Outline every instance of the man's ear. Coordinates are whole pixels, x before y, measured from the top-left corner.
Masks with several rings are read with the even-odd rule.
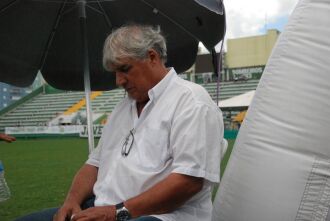
[[[159,55],[154,49],[150,49],[149,51],[148,49],[148,56],[149,58],[151,63],[154,64],[158,63],[160,59]]]

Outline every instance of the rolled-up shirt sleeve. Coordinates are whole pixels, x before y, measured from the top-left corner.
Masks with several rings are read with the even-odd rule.
[[[101,149],[103,145],[102,146],[103,141],[102,136],[97,146],[89,155],[88,160],[87,159],[86,164],[93,165],[91,166],[99,167],[100,157],[100,155]]]
[[[198,177],[201,177],[213,183],[218,183],[220,180],[220,167],[221,153],[223,134],[223,127],[222,114],[216,107],[200,103],[194,105],[185,109],[174,119],[171,131],[171,148],[173,159],[173,168],[172,172]]]

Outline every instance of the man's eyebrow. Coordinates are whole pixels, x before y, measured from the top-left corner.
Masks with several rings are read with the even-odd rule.
[[[114,67],[114,71],[118,71],[126,73],[132,68],[132,65],[128,64],[121,64],[123,65],[118,65],[115,69]]]

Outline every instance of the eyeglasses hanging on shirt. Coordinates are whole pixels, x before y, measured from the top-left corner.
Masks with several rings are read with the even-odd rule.
[[[134,141],[134,136],[135,130],[134,128],[130,130],[128,135],[126,137],[123,144],[121,153],[123,157],[127,157],[133,145]]]

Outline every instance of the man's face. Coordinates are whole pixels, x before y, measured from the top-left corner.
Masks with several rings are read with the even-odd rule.
[[[149,100],[148,91],[155,85],[153,81],[154,77],[154,74],[152,70],[149,58],[142,60],[138,60],[129,58],[125,58],[120,60],[116,65],[112,65],[111,69],[115,72],[116,76],[116,84],[121,87],[125,89],[130,97],[134,99],[138,102],[145,102]]]

